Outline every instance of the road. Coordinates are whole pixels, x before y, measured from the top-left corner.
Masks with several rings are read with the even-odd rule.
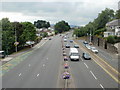
[[[74,62],[69,60],[71,70],[72,74],[73,78],[74,76],[74,81],[77,89],[78,88],[104,88],[102,89],[109,88],[118,88],[118,83],[114,81],[114,79],[109,76],[105,71],[92,60],[85,60],[81,57],[79,61]],[[72,47],[76,44],[68,42],[67,41],[67,43],[65,41],[64,44],[65,46],[66,44],[69,43],[71,47]],[[80,48],[79,47],[80,56],[83,56],[82,55],[83,52],[86,52],[84,51]],[[72,35],[71,34],[67,37],[69,37],[69,40],[68,41],[73,38],[71,38]],[[69,52],[69,48],[66,49],[67,53]]]
[[[61,62],[63,62],[62,49],[61,37],[59,35],[52,37],[52,40],[49,40],[44,43],[36,49],[32,49],[34,50],[29,54],[24,56],[26,56],[25,60],[23,60],[13,68],[11,69],[2,76],[2,87],[4,88],[56,88],[60,87],[59,84],[59,80],[61,79],[60,70],[61,66],[62,68]],[[68,62],[70,66],[70,73],[74,82],[70,82],[73,83],[75,86],[75,88],[101,88],[102,90],[106,90],[106,88],[118,88],[118,83],[112,78],[98,65],[93,61],[95,60],[85,60],[82,58],[81,57],[79,61],[73,61],[69,60]],[[64,43],[65,46],[68,43],[73,47],[75,43],[70,43],[69,41]],[[83,52],[84,52],[82,48],[79,48],[80,56],[81,56]],[[68,57],[69,49],[70,48],[66,48],[66,51]],[[70,33],[68,41],[69,40],[72,38]],[[4,89],[6,90],[8,89]]]
[[[58,74],[59,70],[59,66],[62,59],[61,42],[61,38],[58,37],[60,36],[55,36],[52,40],[48,40],[45,44],[36,50],[23,61],[8,72],[2,77],[2,84],[3,88],[56,88],[57,84],[57,80],[59,75]]]
[[[117,70],[118,70],[118,57],[119,56],[115,55],[110,56],[112,55],[107,52],[97,47],[96,47],[99,51],[98,56],[99,56],[107,62],[113,67]],[[79,40],[80,43],[83,44],[84,47],[86,46],[84,45],[83,42],[83,40]]]

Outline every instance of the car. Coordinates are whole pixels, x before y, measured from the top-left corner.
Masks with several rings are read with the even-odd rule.
[[[98,53],[98,51],[95,47],[91,47],[91,51],[95,53]]]
[[[64,42],[67,42],[67,39],[64,39]]]
[[[51,40],[51,38],[48,39]]]
[[[71,43],[73,43],[73,40],[70,40]]]
[[[87,44],[86,45],[85,44],[86,48],[90,50],[91,48],[91,46]]]
[[[87,53],[83,53],[82,56],[85,60],[90,60],[91,58],[91,56]]]
[[[83,41],[84,44],[88,44],[88,42],[87,41]]]
[[[74,45],[75,48],[79,48],[79,45]]]
[[[47,38],[44,38],[44,40],[47,40]]]
[[[64,46],[67,48],[70,48],[70,45],[68,44]]]

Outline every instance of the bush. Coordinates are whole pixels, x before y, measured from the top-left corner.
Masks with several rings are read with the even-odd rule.
[[[113,36],[108,36],[107,38],[107,42],[113,44],[116,42],[115,37]]]

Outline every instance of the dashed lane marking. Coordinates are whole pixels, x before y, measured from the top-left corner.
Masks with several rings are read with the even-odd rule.
[[[21,76],[21,73],[18,75]]]
[[[88,68],[88,65],[85,63],[84,63],[87,68]]]
[[[31,66],[29,63],[29,68]]]
[[[39,75],[40,74],[37,74],[37,78]]]
[[[94,59],[96,57],[92,56],[94,57],[93,60],[96,64],[97,64],[109,75],[118,83],[120,84],[120,81],[117,79],[119,78],[117,78],[112,74],[104,67],[100,64]],[[109,68],[110,66],[111,70],[113,70],[119,77],[120,73],[115,69],[102,59],[98,56],[96,54],[95,56],[97,57],[106,64],[108,65]],[[81,48],[81,49],[86,51],[90,54],[87,50]],[[76,42],[75,41],[75,43],[76,43]]]
[[[103,85],[100,84],[101,88],[104,90],[105,90],[103,86]]]
[[[43,68],[45,65],[46,64],[43,64]]]
[[[92,71],[90,71],[90,72],[97,81],[97,79],[95,75],[94,75]]]

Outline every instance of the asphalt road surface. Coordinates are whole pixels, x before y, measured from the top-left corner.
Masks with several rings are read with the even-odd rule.
[[[101,89],[110,88],[118,88],[118,83],[114,81],[114,79],[109,76],[103,69],[92,60],[85,60],[82,58],[82,54],[84,51],[83,52],[81,48],[78,48],[78,50],[80,54],[80,60],[78,61],[73,61],[69,60],[71,71],[73,73],[71,73],[74,79],[74,82],[76,86],[74,87],[79,88],[103,88]],[[69,40],[73,39],[72,38],[71,36],[72,36],[71,34],[67,36],[69,37],[68,40],[68,42],[64,42],[64,45],[68,44],[72,47],[74,47],[75,44],[74,43],[70,43]],[[66,48],[67,56],[70,56],[68,55],[69,53],[69,48]]]
[[[21,62],[16,66],[12,69],[4,74],[2,77],[2,87],[5,88],[57,88],[59,80],[58,78],[60,78],[59,74],[61,63],[62,59],[63,61],[62,51],[62,47],[61,38],[59,35],[52,37],[52,40],[49,40],[40,47],[32,52],[26,59]],[[78,61],[73,61],[69,60],[70,68],[72,77],[74,81],[75,88],[100,88],[104,90],[107,88],[118,88],[118,83],[113,80],[103,69],[92,60],[84,60],[81,56],[84,51],[83,52],[81,48],[79,48],[80,56],[80,60]],[[72,37],[71,38],[71,34],[69,34],[68,42],[63,43],[65,45],[68,43],[73,47],[74,45],[74,43],[70,43],[69,41]],[[69,52],[69,48],[67,48],[66,50],[67,56]]]
[[[53,36],[55,37],[51,39],[53,40],[48,40],[45,44],[36,50],[23,61],[4,75],[2,78],[2,87],[5,88],[56,88],[57,84],[58,77],[59,67],[60,63],[62,59],[61,42],[61,38],[58,36]]]

